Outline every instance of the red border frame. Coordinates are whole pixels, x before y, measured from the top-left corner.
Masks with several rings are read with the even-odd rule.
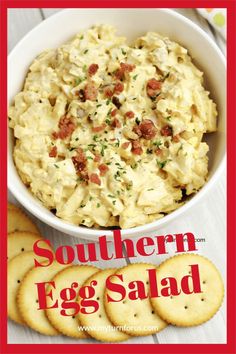
[[[100,0],[98,5],[96,0],[92,0],[88,3],[84,1],[79,2],[75,0],[53,0],[49,1],[41,0],[34,2],[27,0],[0,0],[1,12],[1,31],[0,35],[1,55],[1,68],[0,77],[1,87],[0,104],[1,112],[0,127],[2,132],[0,141],[1,161],[0,181],[1,193],[0,217],[2,234],[0,239],[1,249],[0,267],[1,273],[1,288],[0,295],[1,315],[0,324],[1,328],[0,353],[58,353],[77,352],[90,354],[99,353],[128,353],[132,352],[139,353],[173,353],[177,352],[186,353],[236,353],[235,329],[236,319],[235,314],[236,284],[235,280],[236,270],[236,258],[234,253],[236,249],[235,234],[235,211],[236,190],[235,186],[236,176],[235,152],[236,112],[235,106],[236,80],[236,49],[235,45],[236,31],[236,4],[234,0],[223,1],[219,0],[197,0],[193,2],[189,0],[164,0],[158,1],[148,0],[137,2],[133,0],[113,0],[112,4],[107,0]],[[227,8],[228,16],[228,47],[227,100],[228,113],[227,122],[229,127],[227,135],[227,149],[229,153],[227,159],[228,165],[227,170],[228,174],[227,181],[227,234],[228,238],[227,253],[227,273],[228,277],[227,292],[227,344],[149,344],[138,345],[126,344],[118,345],[110,344],[53,344],[49,345],[45,344],[38,345],[30,344],[7,344],[7,302],[6,291],[7,287],[6,264],[7,207],[7,122],[5,118],[7,114],[7,8],[14,8],[117,8],[154,8],[169,7],[190,8],[195,7],[211,8],[209,7]]]

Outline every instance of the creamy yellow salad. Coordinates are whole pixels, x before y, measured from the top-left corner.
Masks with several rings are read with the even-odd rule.
[[[106,25],[99,25],[78,34],[70,41],[56,49],[45,51],[36,58],[30,67],[22,91],[17,94],[13,104],[9,109],[9,123],[15,135],[14,159],[20,177],[30,190],[43,204],[60,218],[70,223],[90,227],[119,227],[125,229],[152,222],[180,207],[185,201],[186,197],[195,193],[205,184],[208,173],[208,144],[202,141],[204,134],[216,131],[216,106],[203,86],[203,73],[196,68],[185,48],[158,33],[150,32],[134,41],[132,45],[127,44],[126,38],[116,36],[114,27]]]

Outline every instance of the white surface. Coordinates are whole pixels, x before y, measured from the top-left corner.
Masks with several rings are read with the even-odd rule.
[[[225,279],[226,257],[226,201],[225,203],[226,190],[225,171],[218,181],[207,195],[195,206],[186,213],[183,218],[177,220],[167,227],[158,230],[158,235],[165,234],[191,231],[199,238],[204,238],[206,242],[201,242],[197,243],[199,253],[207,256],[215,263]],[[192,328],[177,328],[170,326],[158,334],[153,336],[133,338],[128,343],[226,343],[226,309],[225,302],[219,311],[212,320],[203,325]],[[41,11],[37,9],[11,9],[9,12],[9,50],[32,28],[45,18],[49,16],[59,9],[44,9]],[[80,341],[61,336],[51,337],[43,336],[34,332],[29,329],[15,324],[9,320],[8,341],[11,343],[96,343],[91,339]],[[57,231],[37,220],[36,221],[43,235],[47,238],[51,240],[55,247],[62,244],[86,243],[85,241],[70,237]],[[200,17],[194,10],[188,9],[189,10],[182,9],[178,11],[200,25],[216,42],[220,47],[223,52],[225,52],[225,43],[211,31],[206,21]],[[109,262],[109,266],[120,267],[130,262],[147,261],[157,264],[167,257],[159,256],[152,256],[150,257],[142,257]],[[108,267],[105,261],[94,264],[103,268]],[[13,201],[13,197],[9,194],[9,199]]]

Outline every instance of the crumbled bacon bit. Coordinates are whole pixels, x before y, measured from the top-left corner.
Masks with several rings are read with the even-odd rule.
[[[97,184],[97,185],[101,185],[101,181],[98,175],[99,174],[93,173],[89,176],[91,177],[89,178],[91,182]]]
[[[124,86],[123,83],[119,82],[117,82],[114,87],[114,92],[115,94],[119,94],[124,90]]]
[[[130,118],[134,118],[135,115],[133,111],[129,111],[125,113],[125,115],[126,117],[132,119]]]
[[[92,127],[92,132],[98,132],[102,131],[106,128],[106,124],[104,122],[102,125],[94,127]]]
[[[119,82],[115,83],[115,85],[109,85],[104,88],[104,93],[105,97],[110,98],[115,94],[119,94],[124,90],[124,86],[123,83]]]
[[[118,110],[116,109],[115,109],[111,111],[111,116],[113,117],[117,114]]]
[[[155,97],[159,92],[161,88],[161,85],[162,83],[154,78],[153,78],[149,80],[148,80],[146,89],[147,91],[147,95],[150,97]]]
[[[126,142],[122,143],[121,147],[124,149],[127,149],[129,147],[130,143],[131,142]]]
[[[79,146],[76,150],[76,151],[78,154],[79,156],[80,154],[81,159],[82,157],[84,161],[86,161],[86,157],[82,148],[80,147]]]
[[[159,148],[158,148],[155,150],[155,154],[158,156],[160,156],[162,154],[162,150]]]
[[[140,129],[139,125],[135,125],[132,130],[133,130],[134,133],[138,135],[138,137],[141,137],[142,135],[142,133]]]
[[[154,124],[151,120],[145,119],[140,123],[139,128],[142,134],[142,137],[147,140],[150,140],[154,138],[157,132],[157,130]]]
[[[132,148],[131,150],[133,154],[140,155],[143,153],[143,150],[139,141],[135,140],[133,141],[132,142]]]
[[[135,69],[135,65],[126,63],[122,63],[121,62],[120,67],[115,73],[115,77],[120,80],[124,78],[124,74],[127,72],[130,72],[134,70]]]
[[[52,138],[54,139],[58,139],[58,133],[56,132],[52,132]]]
[[[81,171],[79,175],[80,175],[81,179],[85,180],[83,181],[88,181],[89,179],[89,177],[87,169],[85,169]]]
[[[102,164],[98,166],[99,172],[100,170],[100,175],[103,176],[104,176],[109,169],[109,168],[106,164]]]
[[[147,89],[147,95],[151,98],[155,98],[159,92],[159,91],[148,88]]]
[[[70,136],[76,128],[76,126],[72,118],[66,116],[62,116],[60,119],[58,124],[59,130],[58,132],[54,132],[52,133],[52,137],[55,139],[64,139]]]
[[[132,72],[135,68],[136,66],[134,64],[122,63],[120,65],[121,69],[125,72]]]
[[[172,134],[172,127],[171,127],[168,125],[164,126],[163,126],[161,130],[161,135],[164,136],[171,136]]]
[[[119,100],[118,97],[114,96],[112,99],[112,103],[119,109],[121,106],[122,105]]]
[[[120,128],[121,126],[121,125],[120,121],[116,118],[115,117],[111,123],[111,127],[116,128]]]
[[[105,97],[110,98],[113,96],[113,86],[110,85],[110,86],[105,87],[104,92]]]
[[[97,154],[95,154],[94,161],[95,162],[100,162],[101,158],[101,155]]]
[[[85,91],[82,89],[81,89],[75,93],[77,94],[75,95],[79,96],[80,100],[83,102],[85,102],[86,98],[85,97]]]
[[[86,157],[82,148],[77,148],[76,153],[77,151],[77,155],[72,157],[72,161],[74,165],[77,175],[78,175],[84,180],[88,180],[88,175],[87,166],[87,161]]]
[[[57,155],[57,147],[55,146],[53,146],[50,151],[49,153],[49,157],[56,157]]]
[[[79,162],[77,159],[77,156],[73,156],[72,159],[72,161],[75,166],[77,174],[85,169],[86,165],[87,164],[83,162]]]
[[[49,101],[51,106],[55,106],[56,102],[56,98],[52,96],[48,98]]]
[[[161,87],[161,82],[155,79],[156,78],[151,78],[153,79],[148,80],[147,85],[147,87],[152,89],[155,90],[160,89]]]
[[[89,99],[87,100],[95,101],[97,97],[98,93],[98,91],[93,81],[87,83],[84,89],[84,95],[86,100]]]
[[[124,75],[124,71],[122,69],[118,69],[115,71],[115,75],[116,79],[120,80],[123,79]]]
[[[88,74],[91,76],[95,75],[99,67],[98,64],[91,64],[88,69]]]
[[[174,141],[172,142],[176,142],[176,143],[180,141],[180,135],[179,134],[175,134],[177,135],[173,136],[172,140]]]

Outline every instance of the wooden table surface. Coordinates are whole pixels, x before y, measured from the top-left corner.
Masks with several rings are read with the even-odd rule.
[[[200,254],[207,256],[216,264],[226,282],[226,174],[224,171],[207,196],[200,201],[197,205],[184,214],[183,218],[174,222],[174,224],[167,226],[157,231],[159,235],[164,234],[191,231],[198,237],[199,241],[197,245]],[[226,343],[226,302],[224,301],[223,305],[215,316],[208,322],[200,326],[189,328],[177,328],[169,326],[158,334],[145,337],[137,337],[131,339],[124,343],[146,344],[185,343]],[[39,23],[61,9],[10,9],[8,12],[8,46],[9,52],[25,34]],[[8,343],[34,343],[55,344],[62,343],[66,344],[83,343],[96,343],[94,339],[78,340],[63,336],[57,336],[53,337],[41,335],[25,327],[20,326],[9,320],[8,327]],[[51,240],[55,247],[64,244],[86,243],[86,241],[66,235],[57,231],[32,217],[45,237]],[[194,9],[174,9],[196,23],[206,31],[210,37],[214,39],[225,55],[226,47],[225,42]],[[120,267],[129,263],[140,262],[149,262],[157,264],[169,256],[160,256],[140,257],[133,259],[113,260],[109,263],[109,267]],[[107,267],[106,261],[99,261],[94,264],[102,269]],[[9,192],[9,200],[17,203],[12,195]]]

